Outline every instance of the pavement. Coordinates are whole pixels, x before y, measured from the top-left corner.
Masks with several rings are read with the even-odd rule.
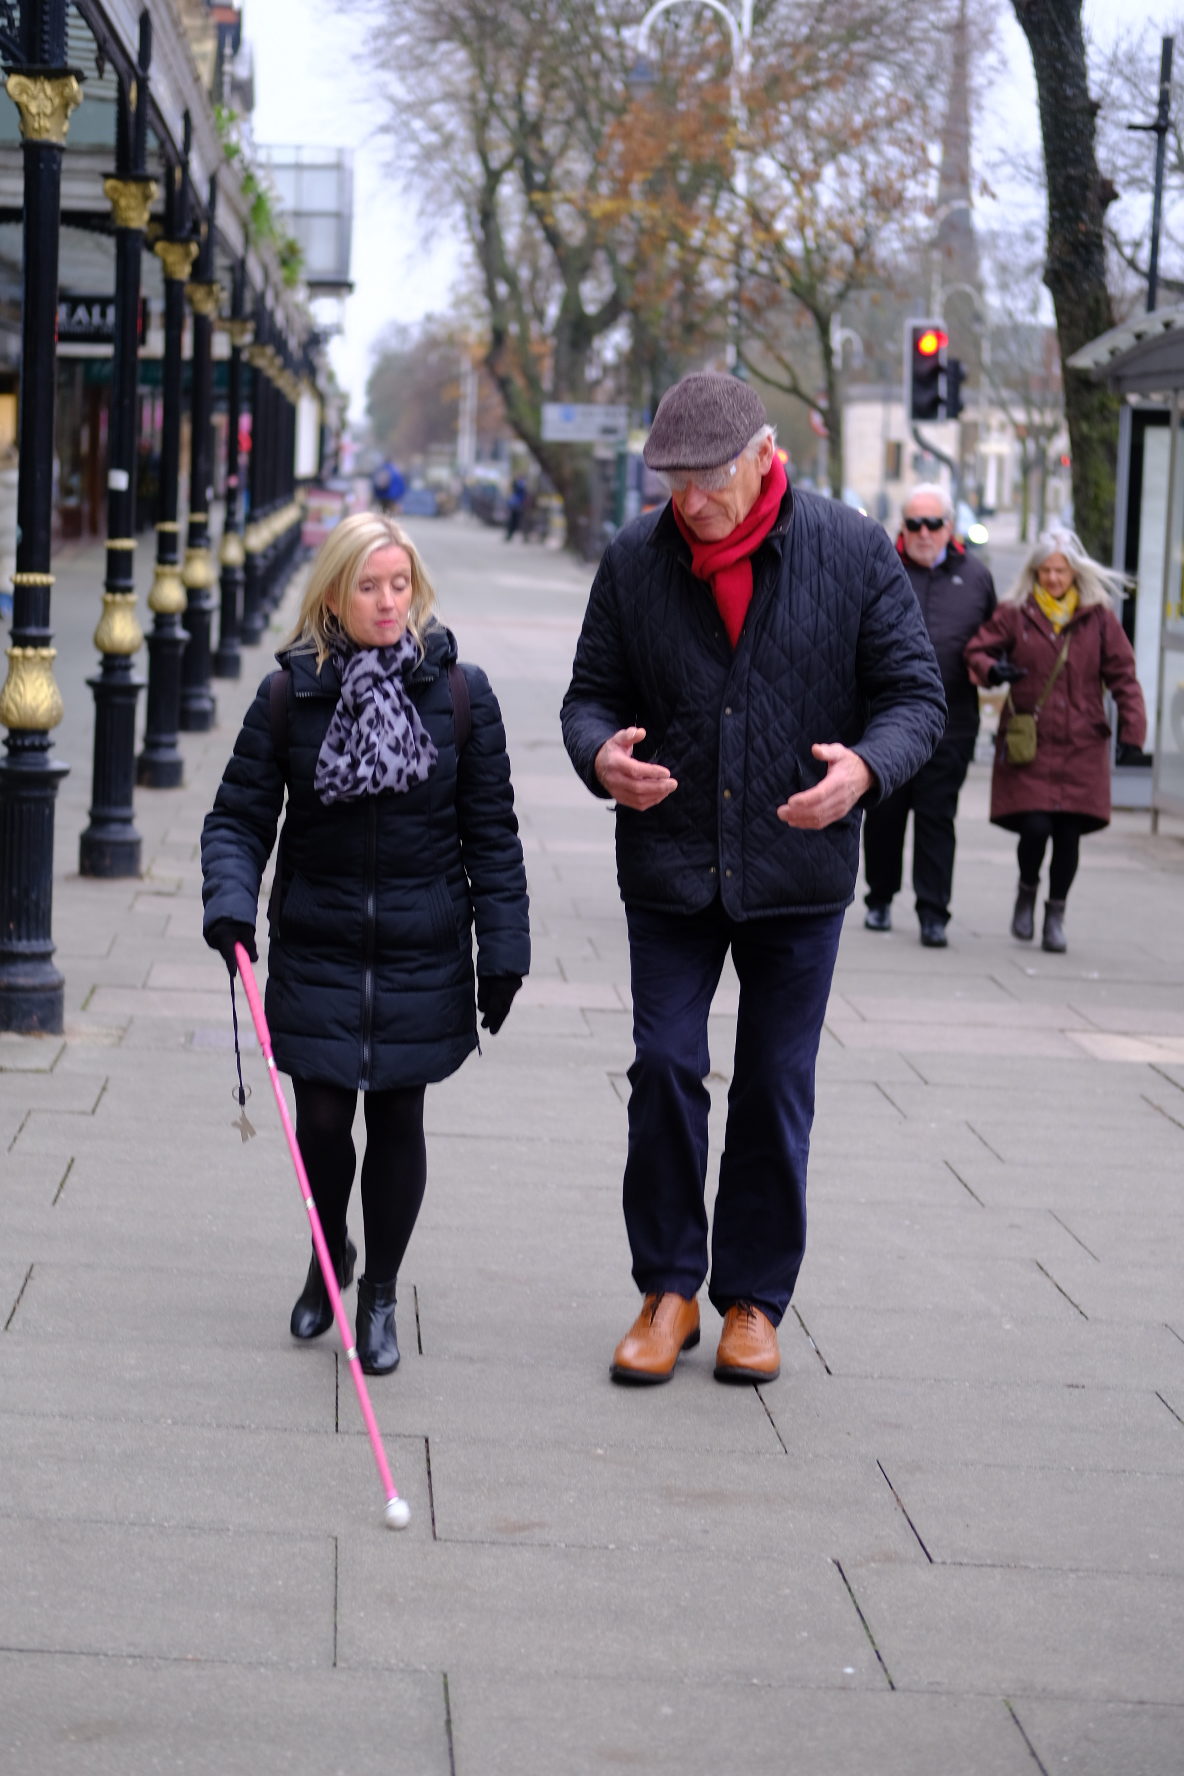
[[[704,1301],[704,1339],[664,1388],[624,1391],[608,1380],[610,1352],[637,1310],[619,1207],[630,1027],[626,950],[606,812],[570,772],[556,721],[590,574],[562,555],[459,519],[415,524],[465,656],[482,662],[504,701],[530,878],[535,967],[503,1032],[427,1099],[429,1195],[400,1280],[401,1369],[369,1388],[411,1526],[390,1533],[367,1439],[333,1336],[298,1348],[286,1324],[307,1263],[306,1222],[258,1049],[243,1031],[254,1141],[239,1139],[226,973],[200,939],[198,836],[240,719],[280,634],[246,652],[241,683],[217,682],[218,727],[182,737],[184,787],[136,794],[143,877],[99,882],[76,874],[90,791],[92,632],[99,610],[102,554],[62,551],[54,597],[67,776],[57,806],[53,930],[67,995],[63,1037],[0,1037],[0,1771],[33,1775],[568,1776],[623,1768],[704,1776],[738,1765],[810,1776],[1180,1776],[1184,1734],[1184,826],[1127,813],[1085,844],[1062,957],[1010,939],[1013,843],[986,823],[987,767],[976,763],[964,795],[950,948],[922,950],[906,895],[890,935],[866,933],[859,902],[847,920],[820,1058],[809,1247],[775,1385],[724,1389],[711,1379],[718,1319]],[[716,1154],[731,1063],[736,985],[725,977],[711,1021]]]

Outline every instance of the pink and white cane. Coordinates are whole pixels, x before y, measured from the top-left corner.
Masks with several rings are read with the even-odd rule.
[[[268,1071],[311,1228],[312,1240],[346,1355],[386,1499],[384,1521],[388,1528],[403,1529],[410,1521],[410,1509],[395,1488],[359,1360],[354,1336],[345,1313],[333,1261],[329,1252],[276,1067],[263,1006],[245,947],[235,944],[235,957]]]

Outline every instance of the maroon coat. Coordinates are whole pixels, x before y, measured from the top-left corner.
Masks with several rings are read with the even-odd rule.
[[[1038,716],[1038,742],[1035,760],[1023,766],[1008,765],[1005,749],[1007,704],[1001,718],[992,778],[990,821],[1016,831],[1022,814],[1034,812],[1067,812],[1082,817],[1084,832],[1104,827],[1110,820],[1110,731],[1103,703],[1103,685],[1110,690],[1118,707],[1119,741],[1142,747],[1146,731],[1146,715],[1131,646],[1116,616],[1104,604],[1080,608],[1059,635],[1031,597],[1021,606],[1003,603],[969,641],[963,654],[972,680],[985,685],[992,661],[1005,653],[1028,674],[1011,688],[1011,700],[1018,712],[1032,712],[1056,663],[1066,633],[1072,637],[1068,656]]]

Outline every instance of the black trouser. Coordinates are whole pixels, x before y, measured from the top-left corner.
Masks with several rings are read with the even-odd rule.
[[[864,823],[864,849],[867,905],[887,906],[902,886],[904,841],[908,815],[913,814],[913,882],[917,911],[948,921],[955,852],[955,822],[959,793],[974,753],[974,736],[945,736],[930,759],[910,781],[866,813]]]
[[[373,1284],[394,1282],[416,1221],[426,1186],[426,1147],[423,1127],[424,1085],[380,1092],[368,1091],[363,1097],[367,1138],[361,1173],[361,1194],[364,1224],[366,1276]],[[335,1255],[344,1247],[347,1209],[356,1166],[356,1154],[352,1137],[357,1091],[317,1082],[293,1079],[297,1138],[327,1243]]]
[[[1083,818],[1075,814],[1031,812],[1020,816],[1018,859],[1020,882],[1032,888],[1038,884],[1046,848],[1051,838],[1052,846],[1049,874],[1049,897],[1056,901],[1065,901],[1078,867]]]
[[[671,1290],[691,1299],[708,1272],[708,1222],[704,1198],[708,1160],[708,1015],[729,949],[740,985],[733,1075],[712,1228],[710,1300],[721,1314],[741,1299],[755,1304],[777,1325],[789,1302],[803,1257],[806,1229],[806,1174],[814,1104],[815,1064],[842,924],[842,912],[730,921],[718,901],[703,912],[678,916],[627,905],[636,1056],[630,1069],[629,1142],[622,1198],[636,1284],[644,1293]]]

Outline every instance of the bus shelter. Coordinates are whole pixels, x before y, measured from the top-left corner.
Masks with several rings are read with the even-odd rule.
[[[1141,315],[1090,342],[1069,359],[1070,368],[1087,371],[1108,382],[1122,398],[1115,512],[1113,562],[1134,584],[1133,620],[1127,619],[1149,716],[1149,747],[1153,755],[1150,797],[1154,825],[1160,812],[1184,816],[1184,439],[1180,436],[1184,410],[1184,306]]]

